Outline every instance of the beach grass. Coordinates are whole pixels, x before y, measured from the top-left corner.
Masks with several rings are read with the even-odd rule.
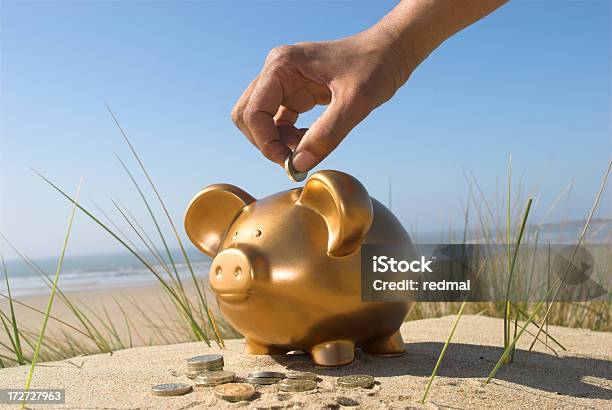
[[[26,379],[25,388],[26,393],[29,390],[43,342],[45,333],[55,296],[58,282],[70,236],[73,223],[77,208],[77,203],[82,182],[82,178],[76,190],[74,205],[71,211],[64,241],[61,251],[51,290],[51,291],[41,327],[34,350],[29,371]],[[21,404],[21,408],[25,408],[25,401]],[[13,318],[13,323],[16,324],[14,317]]]
[[[459,309],[450,330],[449,336],[445,342],[430,376],[427,383],[422,397],[420,401],[421,403],[425,403],[432,386],[444,357],[451,342],[456,329],[463,314],[465,308],[468,302],[467,301],[470,295],[471,291],[466,296]],[[473,281],[476,282],[483,270],[486,265],[486,258],[482,263]]]
[[[3,255],[0,252],[0,259],[2,264],[5,282],[6,282],[9,304],[10,314],[10,318],[9,320],[12,326],[12,334],[8,327],[7,322],[4,318],[4,314],[0,315],[3,326],[12,346],[12,350],[15,356],[16,363],[20,365],[25,363],[19,335],[20,335],[16,318],[13,300],[11,295],[11,291],[6,266]],[[5,367],[4,363],[0,356],[0,367]]]
[[[570,268],[577,249],[583,242],[594,214],[598,206],[607,183],[608,177],[612,168],[612,161],[611,159],[604,174],[602,182],[599,191],[596,196],[594,204],[589,214],[574,251],[569,261],[564,275],[556,281],[555,285],[548,291],[547,298],[552,295],[551,303],[548,307],[532,343],[529,349],[530,351],[536,342],[551,311],[551,306],[554,305],[557,295],[563,284],[563,281]],[[522,328],[514,337],[510,343],[505,347],[503,352],[498,361],[485,380],[486,385],[495,377],[503,362],[504,363],[514,350],[517,342],[523,334],[530,323],[533,322],[535,316],[544,305],[546,301],[540,301],[535,306],[532,313],[529,315],[525,324]]]

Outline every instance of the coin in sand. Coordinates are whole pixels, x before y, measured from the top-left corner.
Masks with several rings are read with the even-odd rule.
[[[317,377],[316,373],[310,372],[304,372],[294,371],[286,374],[286,378],[288,379],[303,380],[310,380],[315,381]]]
[[[190,379],[195,379],[199,376],[206,373],[214,371],[222,371],[223,369],[224,368],[219,368],[217,369],[205,370],[201,370],[195,371],[189,370],[186,372],[186,376]]]
[[[247,377],[250,378],[278,378],[280,379],[285,378],[285,374],[280,372],[268,371],[256,371],[258,372],[253,372],[249,373]]]
[[[282,378],[274,377],[246,377],[244,380],[248,383],[252,384],[263,385],[269,385],[274,384],[280,381],[281,379]]]
[[[285,170],[290,180],[294,182],[300,182],[307,178],[308,172],[301,172],[296,170],[293,165],[293,159],[294,153],[290,152],[285,161]]]
[[[347,376],[343,376],[337,379],[338,385],[342,387],[353,388],[361,387],[366,388],[371,387],[374,383],[374,377],[367,375],[351,375]]]
[[[279,390],[287,392],[301,392],[315,389],[317,384],[314,380],[300,379],[283,379],[279,384]]]
[[[221,367],[212,367],[208,369],[192,369],[188,368],[186,372],[186,376],[191,379],[195,379],[199,376],[206,373],[216,371],[221,371],[223,370],[223,366],[219,366]]]
[[[196,378],[196,386],[200,386],[207,387],[216,386],[224,383],[228,383],[234,381],[235,377],[235,373],[230,371],[210,371],[199,374]]]
[[[248,399],[252,397],[255,393],[255,389],[252,385],[243,383],[228,383],[226,384],[222,384],[215,387],[214,391],[217,397],[225,400],[234,402]]]
[[[190,385],[179,383],[169,383],[165,384],[154,385],[151,389],[151,394],[158,396],[176,396],[183,395],[192,391],[192,386]]]

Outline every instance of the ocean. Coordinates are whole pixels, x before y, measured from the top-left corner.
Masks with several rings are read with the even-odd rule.
[[[139,285],[153,284],[159,281],[132,253],[121,253],[75,256],[66,255],[58,284],[61,290],[65,292],[72,291],[124,287]],[[49,286],[34,270],[21,260],[8,260],[6,265],[12,297],[36,295],[49,293]],[[196,276],[206,278],[210,267],[210,258],[198,251],[189,251],[188,256]],[[170,252],[180,277],[186,279],[191,277],[188,267],[181,252],[177,250]],[[52,278],[57,268],[58,258],[45,258],[32,261]],[[0,282],[0,293],[7,295],[6,283],[3,276]],[[155,269],[167,278],[167,274],[160,264],[151,263]],[[168,256],[164,252],[163,256],[166,264],[172,270]],[[152,256],[146,255],[150,261],[156,261]]]

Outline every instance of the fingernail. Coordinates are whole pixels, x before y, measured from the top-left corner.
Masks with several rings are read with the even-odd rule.
[[[317,161],[316,157],[308,151],[301,151],[296,154],[293,159],[293,165],[296,170],[302,172],[307,172],[316,165]]]

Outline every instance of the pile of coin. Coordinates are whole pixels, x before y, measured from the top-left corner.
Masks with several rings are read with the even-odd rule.
[[[218,354],[194,356],[187,359],[187,376],[195,380],[195,387],[214,387],[214,394],[221,399],[234,402],[250,399],[255,393],[255,385],[267,385],[278,384],[278,390],[286,392],[303,392],[316,389],[317,385],[317,375],[311,372],[303,371],[291,371],[287,374],[273,371],[258,371],[249,373],[244,379],[245,383],[235,383],[236,377],[234,372],[223,370],[224,364],[223,356]],[[157,384],[151,388],[151,394],[159,396],[176,396],[186,394],[192,391],[192,385],[180,383]],[[337,378],[338,386],[344,388],[371,388],[375,382],[374,377],[367,375],[350,375]]]
[[[207,371],[199,374],[196,378],[195,385],[199,387],[213,387],[221,384],[233,382],[235,378],[235,373],[230,371],[220,370],[214,370],[212,371]]]
[[[287,373],[285,377],[288,379],[305,380],[309,380],[316,381],[317,377],[318,376],[314,373],[305,371],[303,372],[298,371],[294,371]]]
[[[201,355],[193,357],[187,359],[187,377],[194,379],[203,373],[213,371],[218,371],[223,370],[224,364],[223,356],[219,354],[211,354],[209,355]]]
[[[279,390],[287,392],[301,392],[316,389],[317,384],[315,380],[303,379],[287,379],[282,380],[279,384]]]

